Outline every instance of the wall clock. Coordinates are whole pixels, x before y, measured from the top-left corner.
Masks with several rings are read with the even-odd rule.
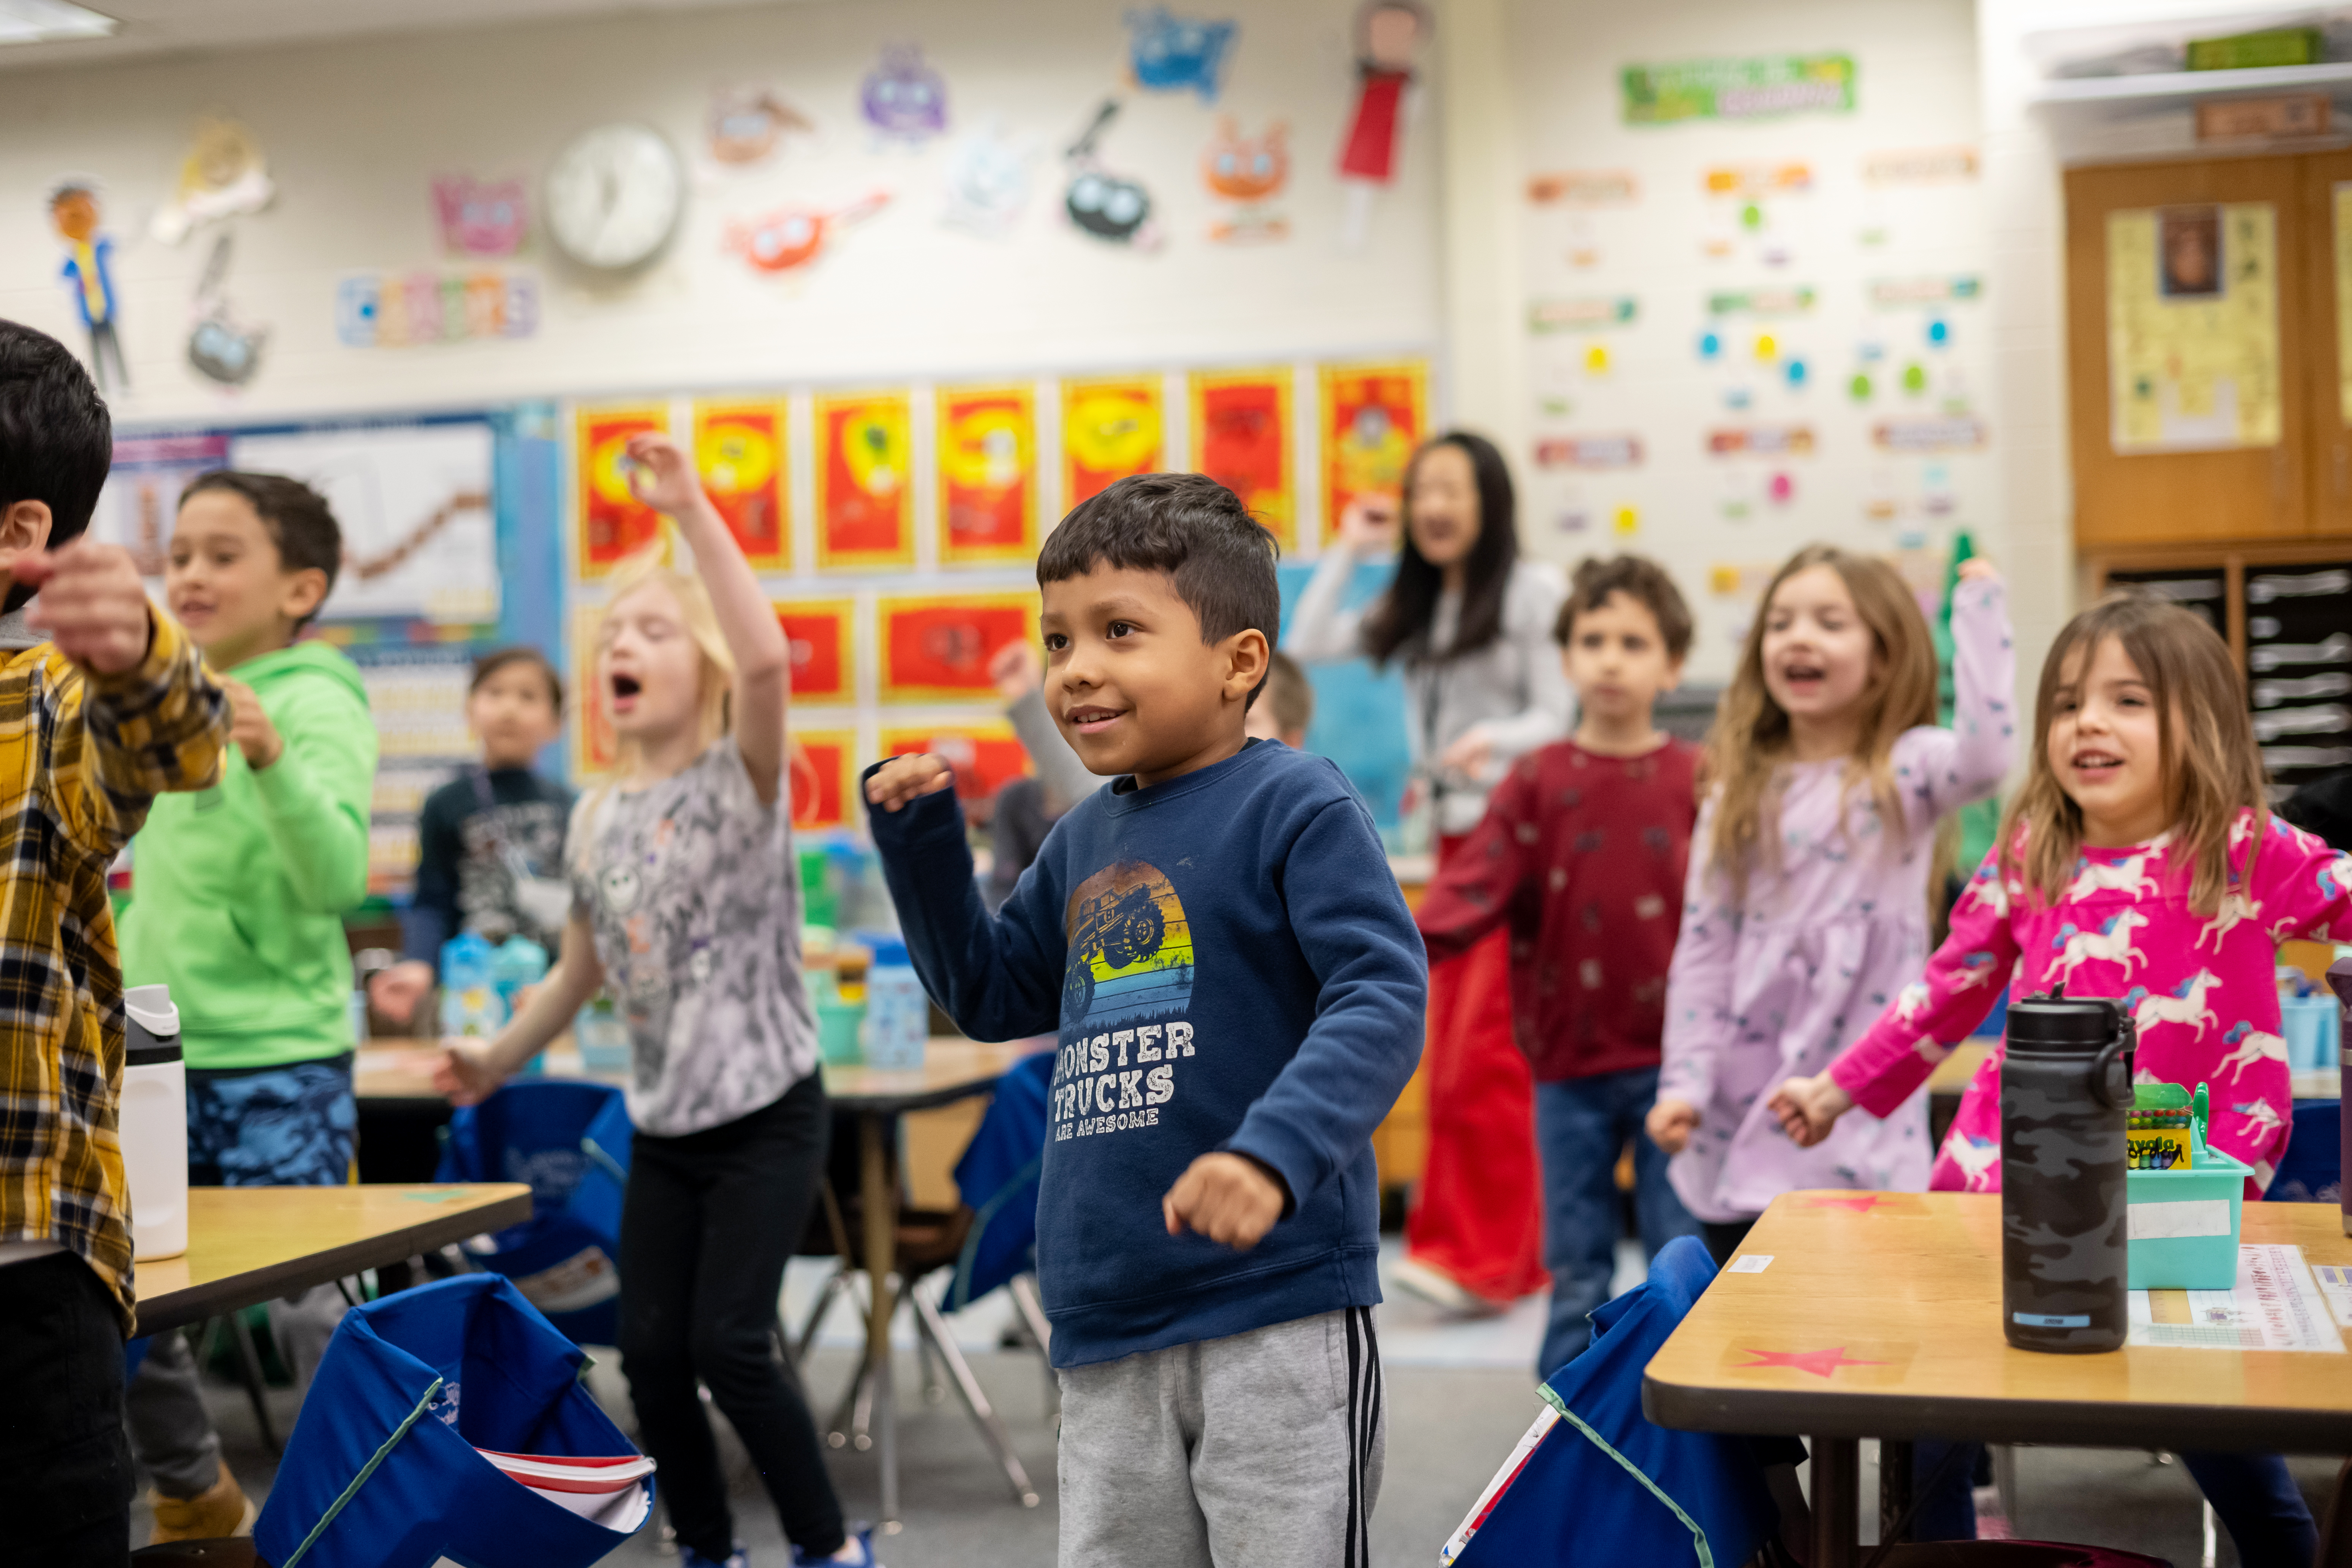
[[[587,130],[559,152],[546,177],[544,209],[549,236],[559,251],[576,264],[604,272],[625,271],[646,263],[660,252],[677,230],[683,212],[686,186],[682,163],[667,140],[648,126],[616,121]]]

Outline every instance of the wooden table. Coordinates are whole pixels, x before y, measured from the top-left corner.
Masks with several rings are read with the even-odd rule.
[[[191,1188],[188,1251],[180,1258],[136,1264],[137,1330],[142,1335],[159,1332],[381,1267],[529,1219],[530,1188],[513,1183],[471,1185],[376,1185]]]
[[[1813,1568],[1847,1568],[1855,1561],[1860,1438],[1944,1437],[2085,1446],[2352,1454],[2352,1354],[2137,1347],[2089,1356],[2026,1352],[2007,1346],[2000,1327],[2000,1218],[1998,1194],[1798,1192],[1776,1198],[1739,1250],[1772,1258],[1763,1273],[1721,1273],[1646,1368],[1643,1408],[1659,1426],[1706,1431],[1807,1435],[1812,1445]],[[2249,1203],[2242,1207],[2242,1241],[2298,1245],[2310,1263],[2352,1264],[2336,1205]]]

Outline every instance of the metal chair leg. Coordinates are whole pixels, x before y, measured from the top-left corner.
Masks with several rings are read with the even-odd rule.
[[[929,1336],[919,1332],[916,1337],[921,1399],[929,1406],[943,1403],[946,1396],[946,1388],[942,1381],[937,1351]]]
[[[236,1312],[225,1315],[231,1337],[236,1348],[243,1381],[264,1443],[274,1457],[283,1457],[283,1447],[275,1433],[266,1403],[266,1386],[257,1353],[247,1327]]]
[[[1044,1313],[1034,1275],[1024,1273],[1013,1277],[1008,1287],[1021,1318],[1037,1344],[1043,1361],[1045,1384],[1045,1413],[1049,1417],[1058,1415],[1060,1408],[1058,1381],[1050,1360],[1050,1325]]]
[[[1008,1431],[998,1418],[933,1302],[920,1289],[910,1289],[905,1293],[911,1299],[918,1319],[919,1342],[928,1342],[947,1367],[962,1399],[1006,1476],[1016,1500],[1025,1508],[1038,1507],[1040,1499],[1013,1447]]]
[[[848,1270],[845,1268],[838,1269],[825,1280],[792,1352],[792,1359],[796,1363],[804,1363],[818,1332],[836,1299],[848,1286]]]

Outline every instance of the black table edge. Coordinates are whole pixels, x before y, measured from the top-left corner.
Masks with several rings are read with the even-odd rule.
[[[287,1296],[476,1236],[522,1223],[531,1216],[531,1195],[526,1191],[485,1205],[476,1205],[453,1213],[424,1213],[416,1223],[236,1277],[240,1286],[233,1301],[219,1281],[209,1281],[139,1302],[134,1334],[143,1336],[200,1321],[248,1303]]]
[[[1733,1391],[1684,1386],[1657,1380],[1643,1373],[1643,1414],[1656,1426],[1689,1431],[1901,1439],[1934,1437],[2090,1447],[2282,1452],[2337,1456],[2352,1454],[2352,1410],[2315,1410],[2176,1405],[2096,1405],[2035,1400],[1905,1395],[1807,1390]]]

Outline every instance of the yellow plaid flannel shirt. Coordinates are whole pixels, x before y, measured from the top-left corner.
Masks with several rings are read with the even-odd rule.
[[[115,1291],[127,1332],[135,1320],[129,1196],[117,1127],[125,1046],[122,982],[106,878],[112,860],[142,825],[155,794],[205,788],[215,782],[228,731],[228,702],[181,629],[153,609],[150,654],[137,668],[111,678],[79,668],[48,644],[0,649],[0,1241],[52,1240],[82,1257]]]

